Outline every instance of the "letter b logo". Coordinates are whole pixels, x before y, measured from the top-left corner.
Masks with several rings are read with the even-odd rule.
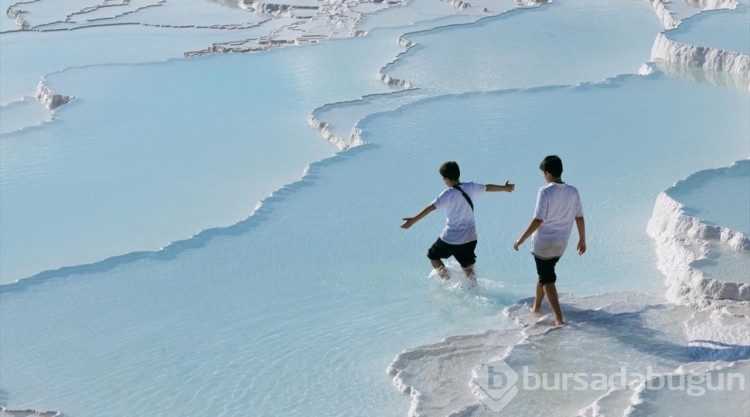
[[[518,374],[500,357],[493,357],[486,363],[477,369],[474,374],[473,383],[475,386],[474,392],[484,403],[489,409],[495,412],[501,411],[518,393],[518,389],[515,384],[518,380]]]

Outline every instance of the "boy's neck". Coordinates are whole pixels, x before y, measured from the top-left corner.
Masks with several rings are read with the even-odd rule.
[[[453,187],[457,185],[459,185],[462,183],[458,180],[453,180],[447,179],[446,178],[445,183],[448,187]]]
[[[545,178],[548,182],[549,183],[553,183],[562,184],[564,183],[561,177],[555,177],[547,173],[546,172]]]

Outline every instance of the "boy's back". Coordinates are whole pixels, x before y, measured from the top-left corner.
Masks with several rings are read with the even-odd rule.
[[[532,237],[532,253],[541,258],[549,258],[562,256],[567,246],[572,230],[573,225],[576,217],[582,217],[583,213],[579,194],[577,189],[569,184],[553,182],[539,189],[534,217],[544,221]]]
[[[558,155],[548,155],[542,161],[539,166],[547,185],[539,189],[534,216],[526,229],[514,243],[513,247],[517,251],[528,237],[532,236],[532,248],[538,279],[534,301],[531,311],[536,314],[540,312],[542,301],[546,296],[555,315],[555,324],[560,325],[564,324],[562,312],[555,283],[557,279],[555,267],[566,249],[574,222],[577,226],[579,237],[577,248],[579,256],[586,252],[585,224],[579,195],[576,188],[562,182],[563,165]]]
[[[458,164],[454,161],[448,161],[441,165],[439,171],[443,181],[447,188],[437,198],[414,217],[405,218],[401,228],[407,229],[433,211],[439,209],[444,210],[446,215],[446,224],[440,236],[427,252],[427,256],[432,266],[443,279],[449,279],[449,275],[442,260],[453,256],[461,266],[470,282],[476,283],[473,267],[476,259],[475,248],[477,244],[477,236],[473,208],[473,198],[487,192],[505,191],[510,192],[516,187],[507,180],[505,185],[485,184],[479,184],[471,182],[462,183],[460,179],[460,170]],[[472,200],[471,206],[468,200]]]
[[[445,242],[451,244],[463,244],[477,239],[474,211],[473,210],[461,192],[455,188],[446,188],[432,203],[437,209],[444,210],[446,218],[446,223],[440,237]],[[458,186],[472,199],[477,196],[484,194],[486,189],[485,185],[472,182],[465,182]]]

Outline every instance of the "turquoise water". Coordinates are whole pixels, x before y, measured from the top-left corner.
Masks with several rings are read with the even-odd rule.
[[[733,10],[717,10],[710,13],[702,13],[687,20],[678,28],[670,34],[671,38],[684,43],[704,46],[721,49],[727,51],[745,53],[750,49],[750,39],[747,28],[750,23],[750,9],[748,1],[744,0],[738,2],[737,8]]]
[[[502,310],[533,294],[535,279],[530,255],[512,251],[512,243],[531,218],[536,190],[544,183],[537,166],[544,154],[559,153],[565,164],[564,178],[581,190],[588,229],[589,252],[581,258],[568,252],[559,265],[559,290],[571,297],[633,290],[659,300],[664,278],[657,268],[654,244],[645,231],[657,195],[676,181],[703,169],[725,166],[748,155],[750,100],[745,92],[671,78],[658,72],[647,77],[635,76],[660,28],[644,3],[618,4],[615,9],[566,1],[486,19],[474,25],[442,26],[469,19],[457,12],[445,22],[431,15],[415,24],[369,31],[368,36],[253,54],[216,55],[156,64],[77,66],[45,77],[54,90],[78,98],[55,113],[55,122],[2,137],[2,282],[28,278],[0,288],[0,406],[16,409],[59,410],[70,416],[180,415],[203,416],[402,416],[408,413],[411,398],[395,390],[386,369],[400,351],[455,335],[516,328]],[[488,194],[477,200],[479,287],[463,290],[459,273],[446,285],[430,275],[425,252],[444,222],[436,212],[406,232],[399,228],[401,218],[414,215],[443,189],[437,168],[446,159],[460,162],[463,180],[517,184],[515,193]],[[306,124],[308,114],[332,103],[327,118],[356,122],[364,145],[340,152]],[[543,27],[578,16],[589,31],[559,30],[524,49],[525,37],[497,37],[508,27]],[[380,69],[421,88],[395,101],[358,98],[397,91],[376,80]],[[658,352],[665,364],[684,362],[686,346],[657,320],[659,339],[673,340],[679,352]],[[621,321],[586,338],[591,347],[620,336],[611,332],[643,329]],[[575,359],[577,340],[558,333],[544,341]],[[436,64],[449,51],[457,57],[463,45],[471,45],[474,61]],[[592,366],[634,353],[627,343],[605,352]],[[486,62],[505,61],[524,65],[501,67],[509,77],[489,75]],[[397,37],[415,31],[418,46],[405,52]],[[546,363],[524,347],[518,362]],[[404,15],[420,15],[406,4]]]
[[[670,196],[684,205],[684,212],[703,221],[708,224],[722,226],[739,232],[746,236],[750,234],[750,217],[735,208],[750,206],[750,189],[745,187],[750,179],[750,160],[741,160],[729,168],[708,171],[702,175],[697,175],[686,180],[684,185],[669,192]]]
[[[576,2],[561,1],[536,9],[515,11],[467,25],[452,25],[434,30],[407,34],[405,38],[418,44],[403,56],[386,72],[394,78],[408,80],[420,88],[443,93],[452,93],[558,85],[573,85],[583,82],[598,82],[617,75],[637,73],[639,67],[649,59],[650,47],[661,28],[651,8],[646,4],[611,1],[600,1],[581,7],[574,7]]]

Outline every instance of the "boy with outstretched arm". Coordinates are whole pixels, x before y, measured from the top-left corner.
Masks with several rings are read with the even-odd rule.
[[[534,304],[531,309],[532,313],[539,313],[545,294],[555,315],[556,324],[561,326],[564,322],[555,283],[556,279],[555,266],[566,249],[571,233],[573,224],[575,221],[579,237],[577,251],[581,256],[586,250],[585,223],[579,194],[577,188],[563,182],[561,176],[563,171],[562,160],[556,155],[549,155],[540,163],[540,168],[548,184],[539,189],[533,219],[521,236],[515,241],[513,246],[516,251],[528,237],[532,237],[531,253],[534,257],[539,280],[537,284]]]
[[[448,161],[441,165],[439,171],[447,188],[430,204],[414,217],[405,218],[401,228],[408,229],[415,223],[436,209],[444,210],[446,217],[446,224],[440,236],[428,251],[427,255],[432,266],[441,278],[446,280],[450,278],[449,274],[442,260],[453,256],[463,269],[470,282],[475,283],[474,270],[473,266],[476,259],[475,250],[477,243],[477,236],[474,212],[473,199],[485,192],[492,192],[503,191],[512,192],[516,186],[506,181],[505,185],[481,184],[470,182],[462,183],[459,178],[461,173],[458,164],[454,161]]]

